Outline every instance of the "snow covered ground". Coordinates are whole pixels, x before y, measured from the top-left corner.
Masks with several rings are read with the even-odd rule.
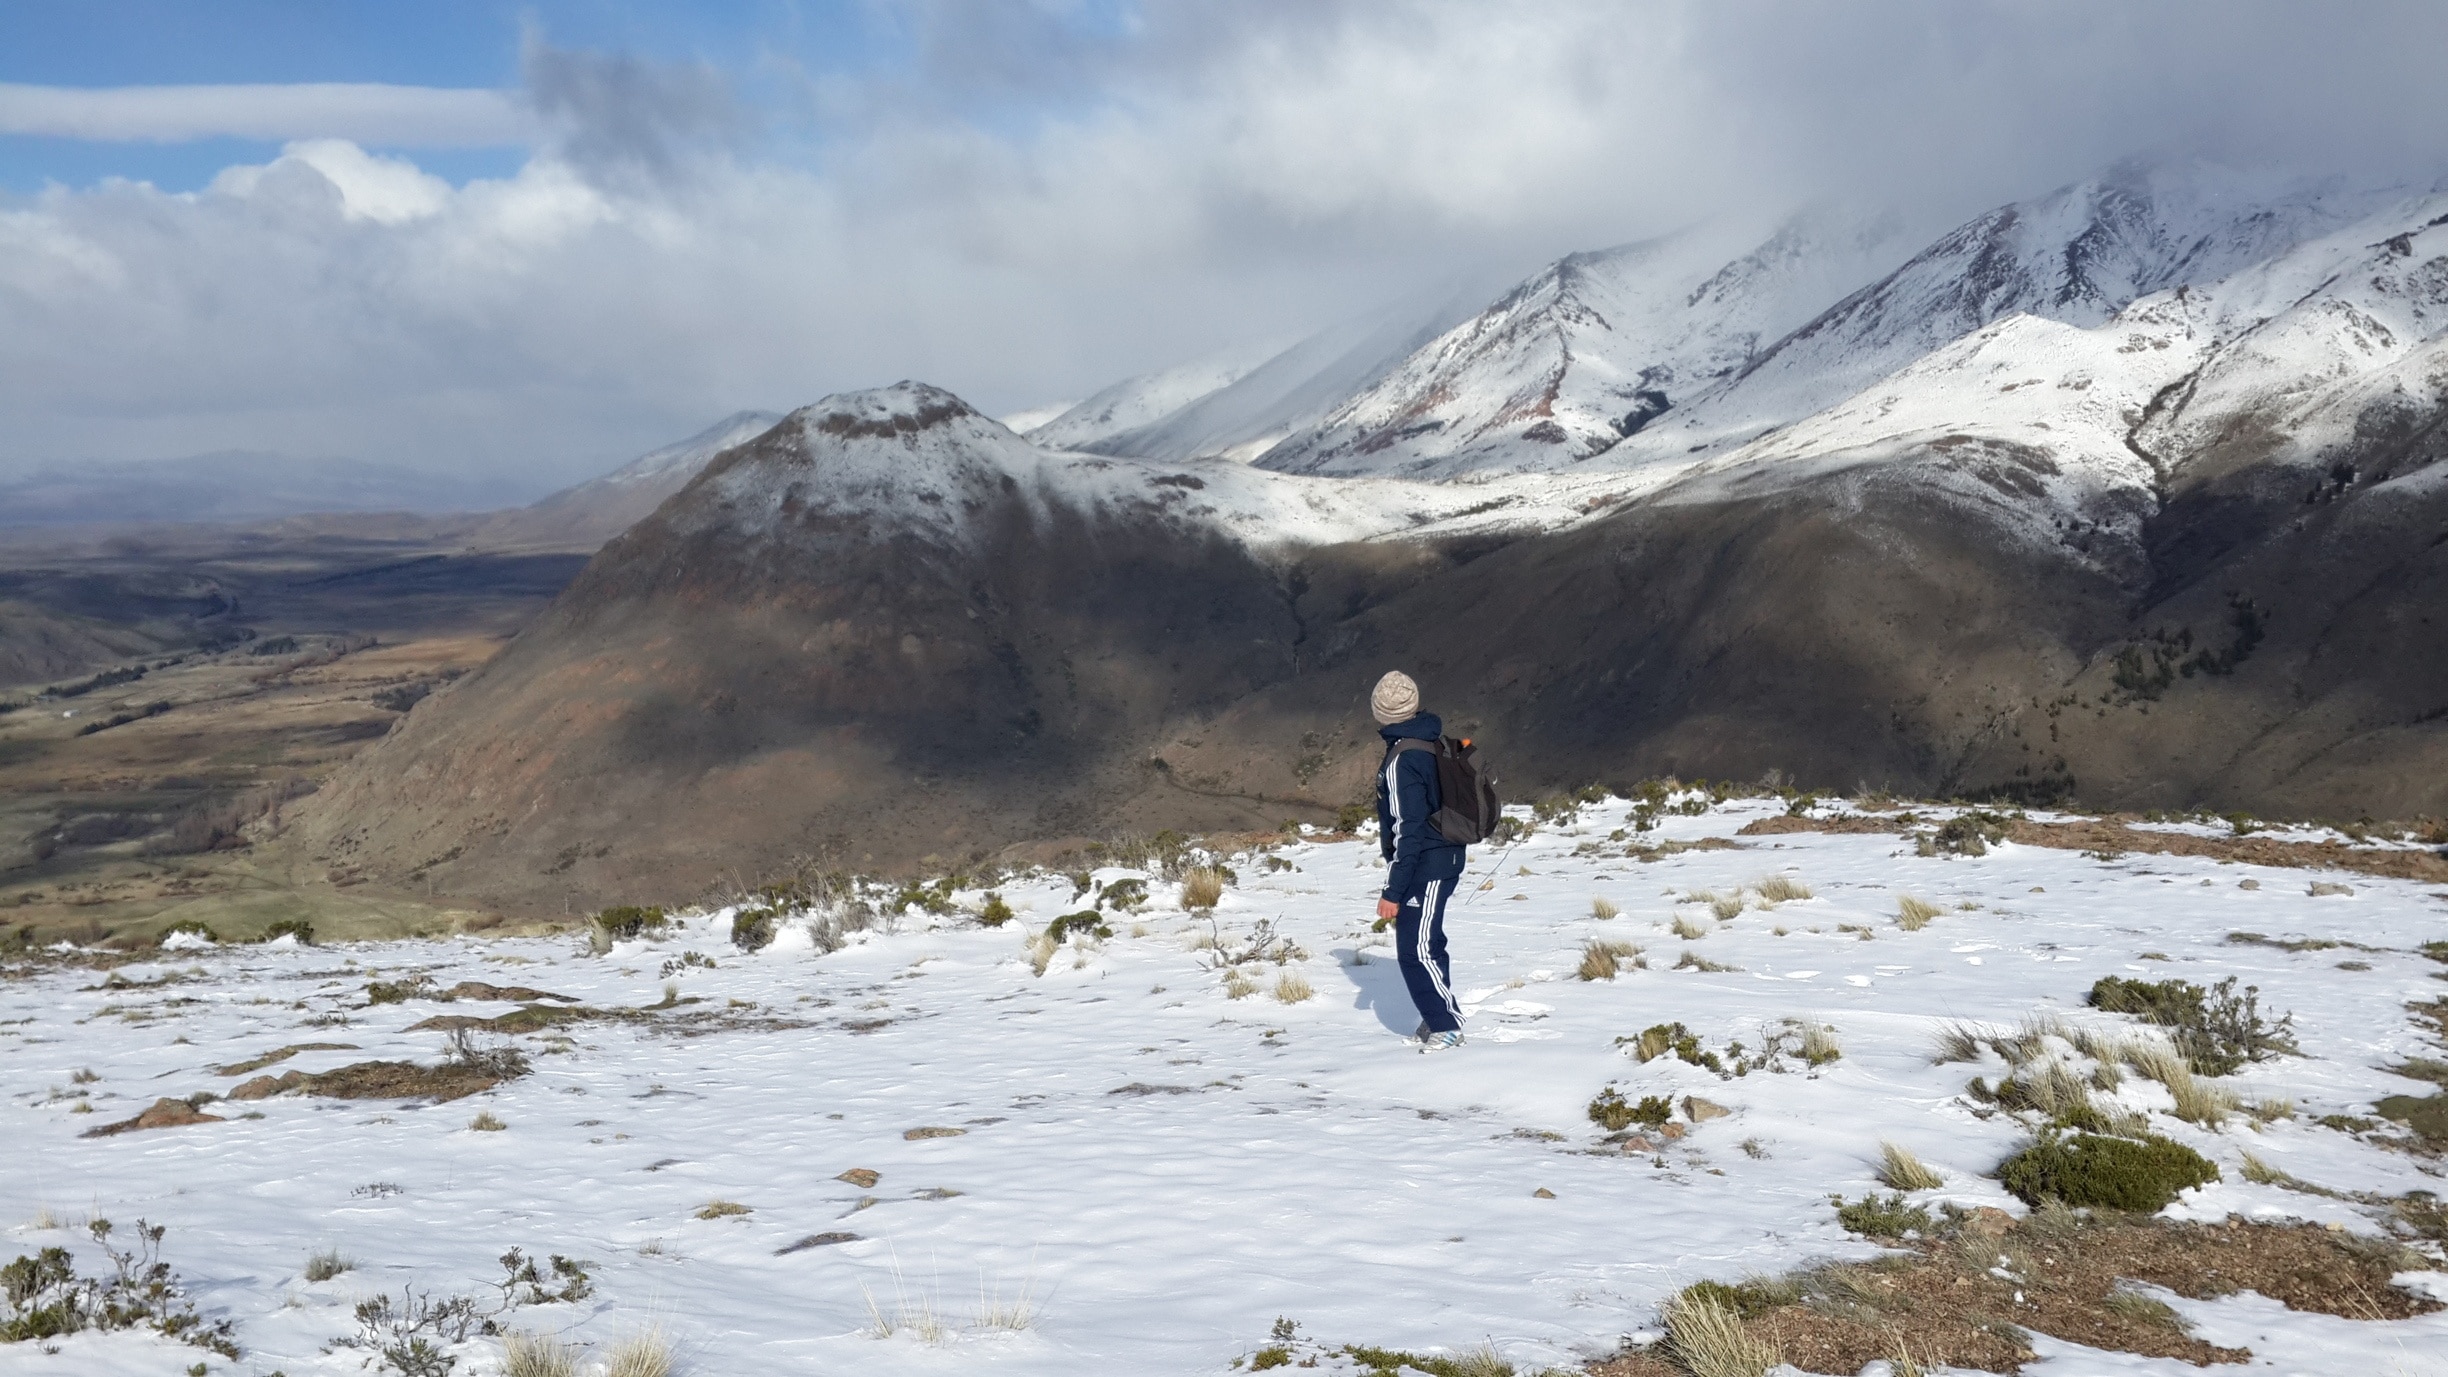
[[[0,984],[1,1217],[9,1256],[58,1243],[94,1261],[77,1221],[163,1224],[165,1256],[247,1350],[236,1365],[150,1336],[86,1335],[0,1349],[0,1370],[49,1377],[212,1370],[289,1376],[362,1371],[364,1354],[327,1346],[362,1296],[479,1292],[508,1248],[581,1258],[595,1281],[586,1300],[509,1312],[513,1325],[598,1345],[658,1325],[685,1372],[748,1373],[1227,1373],[1280,1316],[1309,1336],[1423,1351],[1493,1344],[1526,1371],[1612,1352],[1624,1335],[1654,1332],[1659,1302],[1705,1276],[1730,1280],[1872,1247],[1838,1226],[1828,1196],[1873,1188],[1881,1140],[1918,1152],[1948,1179],[1926,1198],[2021,1212],[1984,1176],[2023,1136],[2007,1115],[1985,1118],[1961,1095],[1974,1074],[1930,1061],[1949,1022],[2120,1021],[2082,1008],[2101,975],[2221,979],[2260,986],[2264,1010],[2293,1012],[2303,1055],[2252,1065],[2229,1082],[2245,1102],[2290,1098],[2296,1117],[2212,1134],[2167,1114],[2157,1086],[2131,1078],[2117,1094],[2226,1171],[2172,1210],[2194,1218],[2234,1213],[2376,1227],[2351,1204],[2246,1182],[2244,1151],[2296,1177],[2344,1191],[2400,1193],[2438,1186],[2417,1161],[2313,1122],[2426,1088],[2376,1069],[2432,1054],[2404,1006],[2441,995],[2440,968],[2411,949],[2442,935],[2443,898],[2406,882],[2168,857],[2002,846],[1979,858],[1920,858],[1893,834],[1748,836],[1641,863],[1626,844],[1732,837],[1779,800],[1738,800],[1623,837],[1618,800],[1537,832],[1495,870],[1496,850],[1476,852],[1450,924],[1470,1043],[1423,1056],[1403,1037],[1416,1023],[1383,938],[1366,931],[1380,872],[1373,840],[1296,844],[1234,859],[1217,926],[1228,948],[1269,919],[1306,953],[1232,1000],[1165,883],[1112,936],[1065,948],[1033,974],[1028,940],[1053,917],[1079,908],[1070,881],[1050,876],[1002,887],[1018,919],[996,930],[916,912],[820,955],[803,930],[752,956],[726,941],[728,910],[595,957],[569,937],[218,949],[120,970],[51,969]],[[435,1061],[444,1039],[404,1030],[430,1015],[507,1012],[511,1005],[367,1005],[367,982],[478,979],[638,1010],[662,1000],[669,967],[685,1003],[527,1038],[534,1074],[466,1100],[431,1106],[290,1097],[209,1106],[233,1117],[188,1127],[79,1138],[165,1097],[232,1088],[214,1069],[285,1045],[324,1040],[355,1049],[305,1053],[269,1069],[318,1071],[377,1057]],[[2288,1312],[2253,1295],[2176,1306],[2207,1337],[2257,1354],[2253,1371],[2448,1373],[2448,1312],[2391,1324]],[[1814,1072],[1797,1063],[1728,1080],[1670,1057],[1642,1064],[1616,1040],[1680,1020],[1712,1047],[1762,1045],[1788,1018],[1833,1026],[1844,1055]],[[1733,1111],[1629,1156],[1606,1143],[1584,1108],[1602,1086],[1631,1097],[1700,1095]],[[2175,1374],[2196,1369],[2040,1340],[2034,1372]],[[1584,982],[1574,975],[1584,942],[1612,938],[1645,948],[1647,968]],[[312,1284],[300,1272],[317,1249],[339,1248],[355,1270]],[[2292,951],[2226,942],[2229,932],[2358,945]],[[1728,922],[1688,896],[1750,889],[1750,905]],[[1896,921],[1899,896],[1946,911],[1917,932]],[[498,1371],[498,1345],[461,1348],[462,1374]],[[1789,880],[1814,896],[1763,907],[1758,882]],[[1316,993],[1298,1004],[1270,993],[1284,973]],[[1672,969],[1686,951],[1729,970]]]

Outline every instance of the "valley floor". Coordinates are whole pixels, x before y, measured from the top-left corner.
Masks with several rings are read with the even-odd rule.
[[[1306,1339],[1451,1354],[1489,1342],[1522,1371],[1582,1364],[1656,1335],[1660,1305],[1683,1286],[1879,1251],[1841,1226],[1829,1197],[1875,1190],[1882,1141],[1902,1144],[1946,1179],[1916,1200],[2025,1210],[1985,1174],[2029,1136],[2027,1125],[1964,1094],[2005,1062],[1932,1064],[1938,1037],[1957,1022],[2009,1033],[2029,1015],[2131,1030],[2082,1002],[2101,976],[2257,984],[2265,1013],[2291,1011],[2302,1054],[2253,1063],[2222,1083],[2244,1103],[2292,1101],[2293,1117],[2231,1116],[2219,1132],[2176,1119],[2161,1087],[2134,1076],[2103,1097],[2212,1159],[2225,1177],[2170,1207],[2178,1218],[2297,1218],[2379,1233],[2375,1207],[2247,1178],[2246,1154],[2296,1181],[2375,1199],[2441,1188],[2439,1160],[2372,1106],[2432,1089],[2380,1068],[2441,1055],[2407,1008],[2448,994],[2421,945],[2447,936],[2448,898],[2410,881],[2169,855],[2095,856],[2028,845],[1925,858],[1893,833],[1740,834],[1784,803],[1739,799],[1629,835],[1621,800],[1539,829],[1508,856],[1480,847],[1449,919],[1470,1043],[1423,1055],[1387,939],[1367,931],[1380,870],[1373,841],[1305,841],[1242,856],[1214,923],[1179,911],[1172,883],[1032,969],[1030,938],[1089,900],[1053,874],[1001,887],[1018,918],[998,929],[914,910],[828,954],[797,926],[754,955],[732,949],[727,909],[594,956],[567,937],[196,948],[113,969],[23,964],[0,987],[0,1085],[8,1121],[0,1255],[67,1246],[88,1270],[100,1257],[78,1224],[90,1214],[167,1226],[161,1249],[207,1316],[235,1321],[236,1363],[144,1333],[90,1334],[0,1347],[0,1368],[28,1376],[365,1371],[351,1308],[377,1292],[492,1295],[506,1249],[579,1260],[592,1282],[584,1299],[512,1308],[500,1324],[605,1346],[659,1328],[691,1373],[1224,1373],[1246,1364],[1284,1318]],[[446,1032],[408,1026],[434,1016],[504,1014],[518,1002],[428,997],[463,981],[533,987],[577,1002],[519,1036],[533,1073],[439,1105],[286,1095],[203,1105],[221,1121],[81,1138],[156,1103],[243,1083],[215,1069],[314,1042],[260,1074],[442,1056]],[[2169,1302],[2203,1339],[2253,1350],[2253,1372],[2448,1374],[2448,1311],[2384,1322],[2297,1313],[2252,1295]],[[1608,1085],[1627,1099],[1700,1097],[1732,1112],[1629,1145],[1585,1114]],[[1787,1044],[1776,1066],[1725,1077],[1669,1055],[1643,1063],[1618,1041],[1678,1021],[1717,1053]],[[2190,1367],[2036,1337],[2038,1375],[2193,1373]],[[1247,966],[1231,991],[1201,939],[1239,947],[1267,920],[1299,950]],[[1635,945],[1611,980],[1575,975],[1590,941]],[[1802,1024],[1831,1028],[1842,1055],[1811,1068],[1791,1048]],[[462,1375],[499,1371],[500,1342],[476,1336],[455,1349]],[[1708,838],[1734,844],[1635,860],[1629,848]],[[369,982],[422,981],[403,1002],[368,1004]],[[321,1282],[301,1270],[328,1248],[355,1265]],[[1940,911],[1916,931],[1896,919],[1908,893]],[[2448,1300],[2448,1272],[2397,1281]]]

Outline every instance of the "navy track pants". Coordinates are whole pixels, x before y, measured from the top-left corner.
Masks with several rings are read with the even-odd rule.
[[[1432,1032],[1454,1031],[1461,1027],[1461,1009],[1453,988],[1444,921],[1447,902],[1458,883],[1463,869],[1463,852],[1454,850],[1451,864],[1432,867],[1445,873],[1423,875],[1413,881],[1413,889],[1401,899],[1395,928],[1398,962],[1405,982],[1427,1028]]]

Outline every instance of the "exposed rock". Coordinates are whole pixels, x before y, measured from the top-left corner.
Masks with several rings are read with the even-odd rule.
[[[477,981],[463,981],[432,997],[444,1002],[464,999],[528,1004],[540,1001],[559,1001],[574,1004],[580,1002],[577,997],[554,993],[523,986],[499,986]]]
[[[871,1169],[863,1168],[852,1168],[839,1174],[835,1179],[849,1183],[864,1189],[876,1186],[880,1180],[880,1173]]]
[[[923,1126],[906,1130],[903,1135],[905,1140],[914,1141],[962,1136],[968,1133],[966,1129],[955,1127],[931,1126]]]
[[[1695,1124],[1726,1117],[1733,1112],[1727,1107],[1697,1096],[1686,1096],[1681,1105],[1687,1118]]]
[[[127,1132],[225,1121],[222,1116],[203,1113],[187,1101],[170,1098],[162,1098],[133,1118],[93,1128],[80,1136],[90,1138],[113,1136]]]
[[[777,1256],[786,1255],[809,1249],[835,1245],[859,1240],[860,1236],[850,1232],[834,1231],[808,1235],[775,1251]]]
[[[1558,1198],[1556,1193],[1545,1187],[1539,1187],[1532,1192],[1533,1198],[1550,1200]]]
[[[241,1075],[288,1059],[302,1052],[332,1050],[356,1050],[357,1045],[321,1042],[285,1046],[255,1058],[216,1068],[216,1074],[227,1076]]]
[[[254,1101],[301,1088],[307,1079],[303,1073],[293,1070],[279,1076],[259,1075],[241,1083],[230,1092],[228,1098],[234,1101]]]

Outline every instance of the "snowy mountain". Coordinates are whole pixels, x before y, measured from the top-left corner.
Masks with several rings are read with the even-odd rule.
[[[1152,424],[1241,379],[1266,358],[1266,350],[1242,350],[1115,383],[1024,431],[1032,440],[1055,449],[1084,450]]]
[[[1565,258],[1436,340],[1259,460],[1268,468],[1299,473],[1382,473],[1435,478],[1477,471],[1557,468],[1599,454],[1748,363],[1760,349],[1868,274],[1900,247],[1892,223],[1822,211],[1784,224],[1763,243],[1729,262],[1719,254],[1724,232],[1712,226],[1649,242]]]
[[[1603,456],[1611,468],[1683,463],[1685,454],[1717,452],[1815,413],[1977,328],[2021,313],[2091,327],[2142,295],[2184,284],[2214,282],[2372,210],[2380,197],[2325,184],[2291,185],[2200,166],[2130,165],[2040,198],[1995,208],[1912,254],[1893,219],[1827,210],[1796,218],[1731,262],[1715,253],[1726,233],[1713,228],[1559,261],[1260,459],[1285,472],[1443,476],[1569,468]]]
[[[1328,328],[1270,357],[1228,383],[1134,427],[1103,432],[1071,444],[1088,452],[1164,460],[1216,457],[1248,462],[1273,450],[1286,436],[1311,426],[1355,392],[1368,388],[1476,308],[1468,288],[1429,294]],[[1054,444],[1051,432],[1032,432],[1030,438]]]
[[[2448,197],[2294,191],[2252,202],[2170,173],[2128,173],[1999,210],[1849,292],[1826,286],[1885,243],[1875,221],[1798,221],[1729,265],[1685,237],[1569,260],[1415,354],[1259,463],[1078,453],[1020,437],[942,390],[914,383],[827,398],[730,449],[597,557],[537,627],[361,758],[310,809],[333,862],[441,877],[491,902],[545,905],[567,885],[665,884],[826,846],[889,867],[1067,833],[1225,826],[1338,807],[1360,789],[1375,743],[1353,695],[1388,665],[1411,667],[1454,727],[1501,742],[1509,790],[1658,775],[1863,781],[1954,795],[2386,817],[2448,810],[2448,640],[2422,631],[2447,599]],[[1201,450],[1273,361],[1138,429],[1092,441]],[[1281,355],[1282,375],[1318,381],[1376,346]],[[553,868],[618,829],[628,839],[600,869]]]
[[[629,527],[685,485],[717,455],[762,433],[782,418],[771,412],[741,411],[686,439],[654,450],[600,477],[551,494],[527,507],[497,514],[479,529],[479,539],[494,546],[554,546],[591,550]]]

